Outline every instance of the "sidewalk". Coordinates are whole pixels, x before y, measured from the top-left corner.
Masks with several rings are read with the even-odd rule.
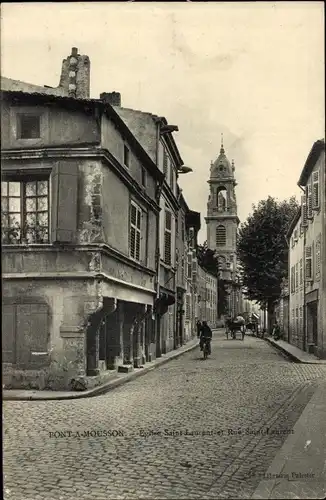
[[[326,495],[326,426],[325,422],[326,406],[326,384],[324,380],[319,386],[294,427],[294,432],[287,439],[253,494],[252,499],[323,499]]]
[[[199,344],[199,340],[194,338],[179,348],[163,355],[159,358],[147,363],[143,368],[136,368],[130,373],[117,373],[112,379],[105,383],[85,391],[57,391],[17,390],[2,390],[2,400],[19,400],[23,401],[34,400],[60,400],[86,398],[97,396],[107,392],[117,387],[149,372],[161,366],[169,361],[177,358],[183,354],[196,348]]]
[[[282,340],[275,340],[271,337],[265,337],[265,340],[275,347],[280,350],[289,357],[295,362],[299,363],[312,364],[326,364],[326,360],[320,359],[315,356],[304,351]]]

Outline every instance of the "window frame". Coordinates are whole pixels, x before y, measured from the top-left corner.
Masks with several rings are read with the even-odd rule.
[[[34,146],[49,142],[49,110],[45,108],[39,109],[35,107],[27,106],[14,105],[10,107],[10,146],[15,147],[22,147],[26,146],[27,147]],[[30,115],[34,116],[39,115],[40,117],[40,137],[38,138],[23,139],[18,137],[18,115]]]
[[[39,173],[39,174],[15,176],[4,174],[1,180],[1,189],[2,187],[2,183],[7,183],[7,195],[1,195],[2,200],[7,197],[7,206],[8,210],[4,212],[2,211],[2,216],[7,213],[8,228],[9,230],[9,217],[11,213],[20,214],[20,236],[19,240],[11,243],[2,241],[2,244],[10,246],[15,245],[49,245],[51,241],[51,176],[48,174]],[[29,242],[27,236],[27,230],[26,223],[28,214],[36,214],[36,221],[40,213],[47,213],[47,225],[39,226],[42,228],[46,228],[48,233],[46,241],[33,241]],[[47,194],[38,195],[38,186],[36,183],[36,194],[32,196],[26,195],[26,183],[45,182],[47,183]],[[19,198],[20,210],[19,212],[9,211],[9,198]],[[10,196],[9,191],[9,183],[20,183],[20,196]],[[47,210],[38,210],[38,198],[47,198]],[[27,199],[35,199],[36,210],[30,211],[27,210]],[[37,226],[31,226],[34,231]]]
[[[28,113],[18,112],[16,115],[16,139],[19,140],[29,141],[32,140],[37,140],[41,139],[41,113],[37,112],[32,113],[32,112]],[[24,128],[22,122],[23,118],[27,119],[36,118],[38,121],[38,136],[34,137],[24,137],[22,136],[22,132]]]
[[[216,226],[215,234],[216,246],[219,247],[225,247],[226,245],[227,236],[226,233],[226,227],[222,224],[218,224],[220,225]],[[223,232],[224,236],[223,243],[218,242],[218,232],[219,228],[223,228]]]
[[[312,246],[307,246],[305,250],[305,277],[306,281],[313,281],[313,271],[312,252]]]

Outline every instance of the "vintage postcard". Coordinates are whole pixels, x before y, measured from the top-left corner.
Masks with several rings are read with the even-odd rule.
[[[1,10],[1,175],[2,269],[2,363],[4,500],[119,500],[311,499],[326,497],[326,221],[324,4],[318,1],[266,2],[3,2]]]

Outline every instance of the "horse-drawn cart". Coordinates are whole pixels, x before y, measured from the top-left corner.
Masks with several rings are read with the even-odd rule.
[[[226,323],[226,338],[228,339],[230,334],[230,338],[235,340],[236,338],[236,334],[240,332],[241,340],[244,340],[245,330],[245,320],[242,318],[238,317],[233,320],[227,320]]]

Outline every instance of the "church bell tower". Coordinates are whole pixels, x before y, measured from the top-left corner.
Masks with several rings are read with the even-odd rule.
[[[216,160],[211,163],[209,183],[210,191],[207,206],[207,216],[205,219],[207,226],[207,243],[209,248],[217,252],[219,264],[220,277],[225,280],[230,284],[236,282],[237,270],[237,259],[236,255],[237,235],[239,220],[237,213],[237,207],[235,191],[236,182],[234,173],[235,169],[234,162],[230,163],[225,153],[222,136],[220,153]],[[230,312],[234,312],[234,308],[232,305]]]

